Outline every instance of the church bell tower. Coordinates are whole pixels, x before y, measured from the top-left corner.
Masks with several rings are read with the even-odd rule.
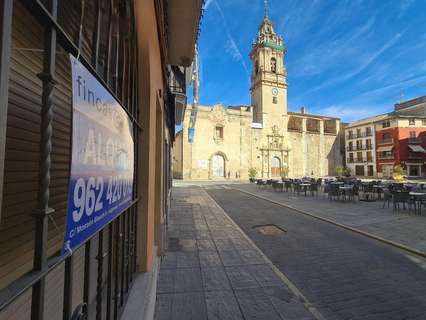
[[[257,38],[254,40],[250,57],[253,66],[251,78],[251,103],[253,107],[253,122],[262,123],[264,128],[271,128],[276,125],[283,128],[287,111],[287,72],[284,63],[284,57],[286,50],[282,38],[274,32],[273,24],[268,17],[265,8],[265,16],[259,28]]]

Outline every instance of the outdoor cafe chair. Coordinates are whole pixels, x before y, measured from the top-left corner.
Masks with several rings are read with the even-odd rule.
[[[354,184],[351,190],[350,189],[348,193],[349,199],[350,200],[354,200],[357,195],[359,198],[359,186],[356,184]]]
[[[328,194],[329,191],[331,187],[331,184],[329,182],[325,182],[327,183],[324,183],[323,188],[323,192]]]
[[[340,192],[339,185],[335,184],[330,184],[330,189],[329,187],[328,194],[329,200],[333,200],[333,198],[341,199],[340,198]]]
[[[373,184],[369,183],[364,183],[361,188],[362,192],[362,199],[359,200],[366,201],[375,201],[374,198],[374,191]]]
[[[401,192],[397,192],[393,193],[393,205],[394,205],[393,209],[399,211],[400,207],[399,205],[401,204],[403,205],[403,209],[405,209],[405,204],[407,204],[409,208],[409,212],[411,211],[411,207],[412,201],[410,196],[409,191],[399,191]]]
[[[385,208],[386,203],[387,205],[388,209],[390,205],[390,203],[393,199],[393,193],[388,189],[384,189],[383,192],[383,208]]]
[[[313,197],[315,192],[318,197],[318,187],[317,183],[311,183],[310,188],[311,195],[312,195]]]
[[[285,181],[284,185],[286,193],[287,192],[290,190],[290,192],[292,188],[292,184],[291,181]]]
[[[278,181],[272,181],[272,187],[275,192],[280,191],[282,192],[283,190],[283,183]]]
[[[294,183],[293,185],[293,189],[294,191],[297,195],[298,197],[302,191],[302,187],[301,187],[300,183]]]
[[[258,179],[256,182],[256,184],[259,190],[261,187],[267,186],[266,185],[266,181],[262,180],[263,179]]]

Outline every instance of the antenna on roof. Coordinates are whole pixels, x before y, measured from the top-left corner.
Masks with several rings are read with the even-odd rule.
[[[264,18],[268,18],[268,0],[264,0]]]

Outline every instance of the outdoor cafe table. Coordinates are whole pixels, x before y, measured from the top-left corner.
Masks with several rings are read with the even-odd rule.
[[[343,191],[344,193],[345,199],[347,198],[345,197],[349,195],[348,192],[349,191],[353,190],[353,186],[339,186],[339,190]]]
[[[385,185],[373,185],[373,193],[377,193],[377,195],[379,200],[381,199],[381,195],[383,193],[379,191],[382,191],[387,188]]]
[[[311,184],[309,183],[302,183],[301,182],[300,187],[302,187],[305,194],[305,197],[307,192]]]
[[[416,213],[421,214],[421,207],[422,203],[421,203],[423,199],[426,199],[426,193],[416,192],[410,192],[409,195],[414,198],[413,199],[415,204],[414,208]],[[418,213],[416,210],[417,210],[417,208],[416,204],[419,203],[418,209]]]

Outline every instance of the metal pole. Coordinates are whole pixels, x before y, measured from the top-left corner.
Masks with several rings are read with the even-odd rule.
[[[101,30],[102,10],[103,4],[101,4],[101,0],[97,0],[96,3],[96,11],[95,24],[95,28],[93,33],[92,44],[93,51],[92,55],[92,59],[91,63],[92,63],[94,69],[98,72],[98,68],[99,48],[100,34]]]
[[[35,221],[34,271],[43,271],[47,266],[47,244],[48,222],[48,216],[54,212],[53,208],[49,208],[50,190],[50,180],[52,141],[53,101],[52,97],[55,84],[54,78],[56,57],[56,30],[51,26],[46,26],[45,31],[44,56],[44,63],[43,72],[38,75],[43,82],[42,89],[41,125],[40,129],[41,133],[40,149],[39,180],[38,208],[34,214]],[[45,276],[33,286],[31,310],[31,320],[44,320],[44,314]],[[52,17],[56,20],[57,14],[57,0],[51,0],[50,4]]]
[[[2,197],[3,193],[4,166],[5,156],[6,132],[7,119],[8,99],[9,71],[11,44],[12,21],[13,5],[13,0],[0,0],[0,15],[1,19],[0,26],[0,222],[1,220]]]
[[[104,229],[103,229],[99,231],[98,238],[98,248],[97,261],[98,265],[97,270],[97,281],[96,302],[96,320],[101,320],[102,318],[102,305],[103,277],[103,269],[104,253],[103,244],[104,240],[103,239],[103,235]]]
[[[63,318],[64,320],[68,320],[71,318],[72,310],[72,304],[73,282],[73,257],[71,254],[65,261],[65,271],[64,269],[65,276],[64,283],[63,306]]]

